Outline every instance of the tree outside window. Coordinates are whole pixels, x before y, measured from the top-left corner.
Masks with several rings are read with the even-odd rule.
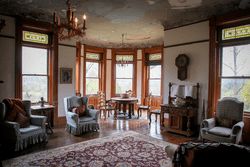
[[[244,102],[245,103],[244,108],[245,106],[245,110],[250,110],[250,70],[249,66],[250,62],[250,44],[245,44],[247,45],[242,45],[232,46],[222,47],[222,57],[221,84],[221,98],[226,97],[235,97]]]

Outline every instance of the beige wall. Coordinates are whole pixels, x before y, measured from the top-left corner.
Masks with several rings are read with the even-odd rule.
[[[0,15],[0,19],[5,19],[5,23],[6,25],[2,30],[0,34],[0,80],[5,82],[4,83],[0,83],[0,101],[1,101],[6,98],[11,98],[15,97],[15,18],[2,15]]]
[[[206,99],[207,102],[208,94],[208,84],[209,62],[209,42],[204,40],[209,40],[209,21],[203,22],[165,31],[164,55],[163,72],[163,102],[168,104],[168,94],[169,90],[168,86],[169,82],[180,85],[195,85],[200,82],[199,104],[199,108],[198,123],[200,123],[200,119],[202,110],[202,99]],[[186,54],[189,58],[189,63],[188,68],[187,79],[183,81],[177,80],[177,72],[178,68],[175,65],[175,58],[180,54]],[[184,45],[170,47],[173,45],[177,45],[182,44]],[[197,43],[189,44],[184,43],[196,42]],[[197,42],[198,41],[204,41],[202,42]]]
[[[66,114],[64,108],[64,98],[67,97],[75,95],[75,88],[76,64],[76,41],[72,40],[70,41],[65,41],[61,42],[60,40],[59,49],[58,71],[59,76],[58,74],[58,117],[66,116]],[[61,84],[60,81],[60,68],[71,68],[73,69],[72,76],[73,74],[72,80],[72,84]],[[63,45],[60,45],[61,44],[66,44],[70,46]]]

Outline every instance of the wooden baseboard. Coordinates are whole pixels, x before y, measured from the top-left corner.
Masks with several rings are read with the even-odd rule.
[[[66,123],[66,116],[62,117],[59,117],[54,120],[54,126],[61,126],[66,125],[67,121]]]

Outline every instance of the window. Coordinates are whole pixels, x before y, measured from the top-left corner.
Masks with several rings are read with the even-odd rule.
[[[33,103],[40,101],[41,97],[43,97],[45,101],[49,102],[49,84],[50,80],[49,69],[50,47],[49,43],[49,36],[50,35],[41,33],[26,31],[22,31],[22,46],[21,65],[22,73],[21,71],[22,88],[21,86],[22,91],[22,95],[21,95],[23,100],[29,100]]]
[[[245,103],[244,108],[245,106],[245,110],[250,110],[250,93],[249,95],[250,89],[250,70],[249,66],[250,62],[250,44],[243,44],[245,45],[241,45],[223,46],[221,48],[221,81],[221,98],[226,97],[235,97],[244,102]]]
[[[137,80],[137,49],[112,49],[112,67],[111,78],[112,76],[111,83],[111,97],[115,97],[120,96],[120,94],[124,93],[128,90],[132,90],[135,94],[136,97],[137,95],[137,86],[136,88]]]
[[[91,53],[87,53],[86,56],[86,89],[86,94],[97,94],[98,90],[99,92],[100,78],[100,63],[99,58],[100,60],[100,55],[98,54]],[[92,61],[95,60],[97,61]]]
[[[133,55],[116,55],[116,94],[119,94],[124,93],[128,90],[133,90],[133,63],[132,65],[133,59]],[[124,63],[126,64],[121,64]]]
[[[133,88],[133,64],[129,64],[124,67],[123,67],[118,64],[116,64],[116,94],[119,94],[124,93],[128,90],[132,90]]]
[[[152,54],[147,54],[148,56],[146,57],[147,61],[146,63],[147,67],[148,79],[147,90],[146,95],[150,93],[152,93],[153,96],[161,96],[161,62],[161,53],[156,53]]]
[[[40,98],[43,97],[46,102],[48,99],[48,64],[47,66],[48,58],[48,49],[38,48],[23,46],[22,49],[22,82],[23,80],[22,89],[22,99],[25,100],[31,100],[31,102],[36,102],[40,101]]]
[[[151,65],[153,66],[149,66],[149,81],[148,85],[149,83],[148,90],[149,88],[149,93],[152,93],[152,95],[157,96],[161,96],[161,65]]]

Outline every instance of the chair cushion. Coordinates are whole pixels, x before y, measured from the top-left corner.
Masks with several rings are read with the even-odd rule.
[[[6,115],[5,120],[10,121],[12,121],[13,122],[17,116],[17,115],[19,112],[24,115],[26,115],[26,111],[16,104],[14,104],[11,109],[7,112],[7,117]]]
[[[148,106],[139,106],[139,109],[148,109]]]
[[[85,115],[85,105],[81,105],[79,106],[75,106],[72,108],[72,112],[78,114],[79,116],[80,117]]]
[[[21,134],[25,134],[30,133],[34,131],[41,130],[41,126],[30,125],[29,127],[24,128],[20,128],[20,130]]]
[[[217,118],[216,116],[216,126],[227,127],[228,128],[232,128],[235,123],[236,125],[236,119],[229,119]]]
[[[213,134],[219,136],[226,137],[230,137],[231,133],[232,133],[232,129],[224,127],[220,127],[216,126],[214,127],[208,131],[208,133]]]
[[[14,121],[18,123],[19,123],[21,129],[22,128],[29,127],[30,125],[30,118],[25,116],[19,112],[18,112],[17,116]]]
[[[151,110],[150,113],[160,114],[161,112],[161,110]]]
[[[88,122],[96,119],[94,117],[90,117],[84,116],[79,118],[79,122]]]

